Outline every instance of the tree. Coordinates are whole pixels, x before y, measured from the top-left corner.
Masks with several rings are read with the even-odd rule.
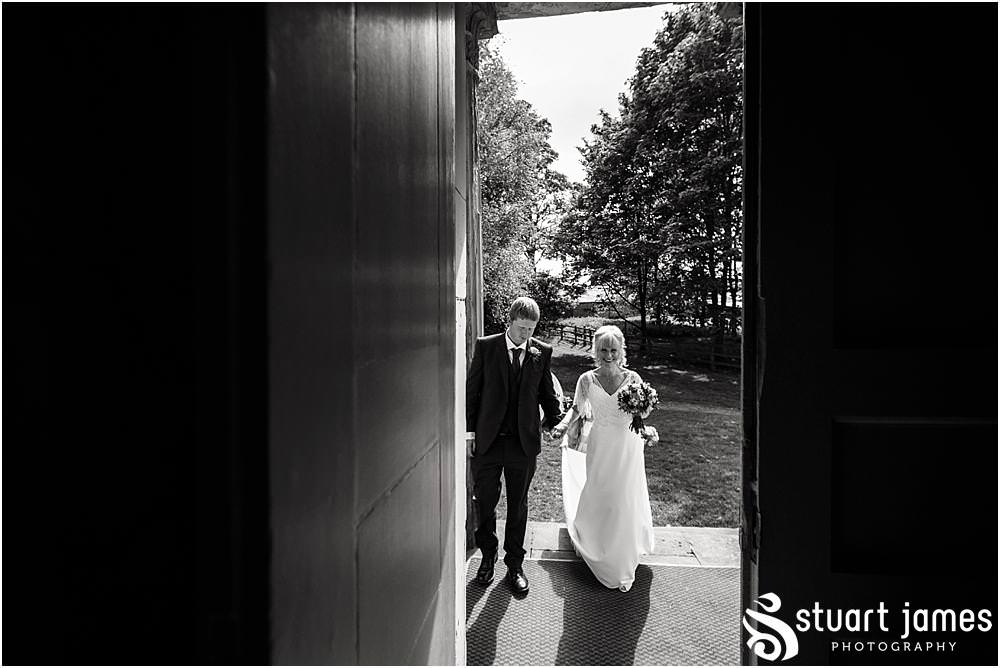
[[[566,275],[556,275],[540,271],[535,273],[529,288],[529,294],[538,302],[541,312],[541,318],[538,328],[543,329],[562,318],[572,315],[574,305],[586,288],[580,281],[570,280]]]
[[[559,304],[561,292],[549,284],[558,278],[536,276],[535,267],[542,254],[546,254],[559,217],[570,206],[569,184],[565,176],[550,168],[557,155],[549,143],[552,128],[547,120],[540,117],[529,103],[517,98],[516,81],[500,56],[483,45],[480,52],[477,137],[479,149],[484,296],[484,319],[487,330],[497,330],[506,323],[507,309],[514,298],[522,294],[538,295],[536,291],[542,288],[553,306]]]
[[[590,268],[592,280],[638,310],[643,337],[651,314],[660,325],[667,314],[676,321],[714,326],[717,331],[737,331],[737,318],[724,307],[739,304],[742,212],[742,30],[738,18],[721,18],[711,4],[689,4],[668,15],[652,46],[642,51],[627,93],[620,96],[618,117],[601,112],[600,122],[592,127],[592,137],[581,150],[588,181],[576,201],[574,212],[563,221],[564,251],[573,255],[575,264]]]

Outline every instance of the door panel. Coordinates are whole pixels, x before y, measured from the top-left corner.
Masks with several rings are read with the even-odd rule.
[[[923,634],[921,640],[957,643],[952,649],[915,654],[835,651],[832,641],[901,640],[904,608],[988,609],[996,621],[996,366],[996,260],[997,226],[995,5],[915,5],[765,5],[748,10],[747,100],[759,102],[759,120],[748,114],[748,183],[758,182],[759,206],[748,198],[748,240],[759,239],[747,281],[752,375],[744,373],[745,394],[753,397],[750,442],[756,441],[756,466],[760,528],[745,535],[760,540],[756,574],[747,572],[748,600],[770,591],[782,597],[779,617],[791,624],[800,608],[864,609],[886,604],[890,632],[798,632],[799,652],[792,663],[994,663],[998,654],[995,622],[988,631]]]

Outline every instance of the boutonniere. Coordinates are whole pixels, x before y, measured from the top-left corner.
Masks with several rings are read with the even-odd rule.
[[[532,359],[537,360],[541,355],[541,350],[533,346],[529,349],[529,353]]]

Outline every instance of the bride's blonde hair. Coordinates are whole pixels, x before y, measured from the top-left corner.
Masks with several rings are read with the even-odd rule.
[[[621,349],[621,356],[619,360],[619,366],[623,368],[627,366],[625,338],[622,332],[616,325],[604,325],[596,330],[594,334],[591,353],[594,362],[596,366],[600,366],[597,353],[600,341],[607,338],[612,338],[617,341]]]

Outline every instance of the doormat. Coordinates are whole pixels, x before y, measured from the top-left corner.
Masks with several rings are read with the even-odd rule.
[[[502,562],[497,564],[495,582],[484,588],[473,581],[480,559],[471,559],[467,574],[467,665],[739,665],[741,620],[739,568],[714,568],[638,565],[634,586],[627,593],[601,586],[583,562],[547,561],[524,561],[524,570],[531,587],[527,597],[515,599],[504,577],[506,570]]]

